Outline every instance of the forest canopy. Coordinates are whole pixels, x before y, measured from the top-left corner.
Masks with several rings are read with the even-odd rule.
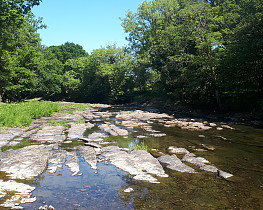
[[[135,12],[128,11],[122,22],[123,29],[127,33],[128,47],[118,47],[111,45],[99,49],[95,49],[89,54],[78,44],[67,42],[61,45],[47,47],[42,45],[37,29],[45,27],[41,19],[36,19],[31,11],[32,7],[39,5],[41,0],[5,0],[0,2],[0,100],[6,102],[20,101],[31,98],[38,97],[55,100],[66,100],[87,102],[122,103],[137,101],[150,100],[156,98],[175,104],[184,104],[190,107],[207,109],[232,110],[236,111],[263,109],[263,5],[261,0],[213,0],[209,1],[193,0],[162,0],[144,1]]]

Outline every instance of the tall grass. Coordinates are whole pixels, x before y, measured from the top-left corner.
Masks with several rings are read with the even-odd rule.
[[[55,112],[59,111],[61,109],[61,105],[57,103],[47,102],[30,101],[30,102],[15,103],[9,104],[0,104],[0,127],[24,126],[29,126],[33,119],[36,119],[41,117],[44,116],[50,116]]]

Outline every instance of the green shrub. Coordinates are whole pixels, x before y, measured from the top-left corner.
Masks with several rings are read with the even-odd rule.
[[[136,150],[148,150],[149,149],[147,145],[144,144],[144,142],[140,142],[142,143],[139,143],[133,146],[131,149]]]

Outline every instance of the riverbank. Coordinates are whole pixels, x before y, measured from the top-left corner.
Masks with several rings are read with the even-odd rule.
[[[170,102],[163,99],[159,100],[160,99],[154,99],[142,102],[135,102],[128,104],[126,104],[119,106],[136,107],[143,110],[152,110],[160,112],[164,112],[177,117],[184,118],[193,118],[205,120],[210,121],[220,122],[224,122],[232,124],[239,124],[252,126],[260,128],[263,128],[263,115],[262,110],[257,110],[259,111],[254,110],[249,112],[247,111],[239,112],[223,111],[213,110],[212,108],[208,109],[200,109],[192,108],[186,105],[178,104],[174,104]]]

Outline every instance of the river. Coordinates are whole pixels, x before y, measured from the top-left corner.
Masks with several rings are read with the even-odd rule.
[[[166,134],[166,136],[158,138],[149,136],[146,131],[140,128],[133,128],[134,131],[129,134],[128,138],[118,137],[108,137],[106,141],[114,141],[117,146],[130,148],[135,144],[142,142],[150,149],[157,149],[165,154],[168,154],[168,147],[173,146],[182,147],[187,149],[195,154],[208,160],[217,167],[234,175],[231,179],[227,180],[219,177],[214,173],[202,171],[192,174],[178,172],[165,168],[165,171],[170,177],[158,178],[161,183],[157,184],[134,180],[131,175],[124,171],[107,162],[98,163],[98,170],[91,169],[89,165],[85,162],[79,153],[77,153],[79,160],[80,170],[81,176],[73,176],[65,165],[53,174],[51,174],[47,171],[36,178],[37,180],[25,182],[36,187],[32,194],[38,199],[35,202],[21,205],[26,209],[38,209],[39,206],[48,205],[53,205],[57,210],[74,209],[97,209],[101,210],[106,209],[215,209],[263,209],[263,129],[249,126],[235,124],[230,126],[235,129],[225,129],[221,130],[213,129],[202,131],[195,131],[185,130],[178,127],[165,127],[159,123],[152,123],[152,128]],[[96,119],[91,123],[96,123],[97,126],[91,130],[87,130],[86,135],[94,131],[98,130],[98,126],[106,121],[103,119]],[[213,146],[213,150],[209,151],[197,151],[201,144]],[[115,113],[108,121],[112,123],[116,123],[116,109],[112,109],[111,112]],[[125,193],[124,189],[133,188],[133,192]],[[66,146],[66,150],[72,150],[71,146]],[[139,136],[147,136],[147,138],[136,138]],[[61,144],[61,149],[65,148],[65,145]]]

